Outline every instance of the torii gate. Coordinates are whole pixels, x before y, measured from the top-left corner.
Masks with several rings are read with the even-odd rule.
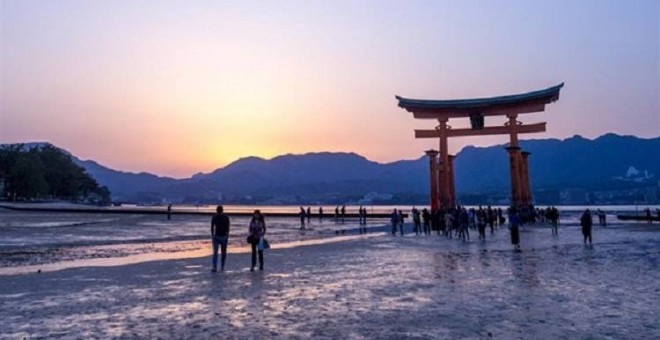
[[[515,206],[528,206],[532,201],[528,167],[529,152],[521,151],[517,134],[546,132],[546,123],[522,124],[517,118],[519,114],[545,111],[545,105],[558,100],[562,84],[545,89],[522,94],[485,98],[450,100],[430,100],[410,99],[397,96],[398,106],[412,113],[415,119],[437,119],[439,125],[433,130],[415,130],[415,138],[439,138],[439,152],[431,149],[426,152],[430,159],[431,187],[431,205],[432,211],[441,207],[453,207],[456,203],[454,181],[453,156],[448,154],[448,138],[453,137],[509,134],[510,142],[508,148],[511,177],[511,203]],[[506,116],[509,120],[502,126],[483,127],[485,116]],[[449,118],[470,118],[471,128],[453,129],[448,124]]]

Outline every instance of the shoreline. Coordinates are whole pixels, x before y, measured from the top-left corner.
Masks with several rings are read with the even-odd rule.
[[[132,265],[149,262],[173,260],[188,260],[211,257],[210,239],[207,243],[209,247],[188,251],[157,253],[159,252],[136,254],[124,256],[101,258],[90,258],[78,259],[33,265],[0,267],[0,277],[52,272],[76,268],[99,267],[111,267]],[[357,235],[346,235],[324,238],[303,240],[272,244],[272,250],[314,246],[380,236],[385,234],[382,232],[374,232],[369,234]],[[230,246],[228,249],[228,254],[246,254],[251,252],[250,246],[245,245],[240,246]]]

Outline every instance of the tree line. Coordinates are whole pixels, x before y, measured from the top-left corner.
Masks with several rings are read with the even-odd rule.
[[[85,169],[75,163],[70,155],[49,144],[28,148],[22,144],[0,145],[0,193],[8,200],[59,199],[77,201],[86,201],[100,203],[106,203],[110,201],[110,190],[105,186],[100,186],[97,181],[88,174]]]

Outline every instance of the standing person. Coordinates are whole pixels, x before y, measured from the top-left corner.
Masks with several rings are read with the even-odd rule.
[[[444,220],[445,228],[444,233],[446,237],[451,238],[452,238],[452,234],[454,226],[453,227],[454,221],[454,216],[452,212],[450,211],[446,211],[444,215]],[[443,218],[441,214],[439,218]],[[439,235],[440,231],[438,231]],[[440,228],[437,229],[440,230]]]
[[[362,216],[363,220],[363,231],[366,235],[367,231],[367,211],[366,207],[363,207],[363,212]]]
[[[170,220],[171,220],[172,204],[169,204],[167,208],[167,219]]]
[[[358,215],[359,225],[362,226],[363,222],[363,208],[364,207],[360,206],[359,207]],[[360,233],[362,233],[362,227],[360,227]]]
[[[419,235],[421,232],[421,218],[419,210],[417,210],[414,206],[412,210],[412,215],[414,227],[414,231],[416,235]]]
[[[307,222],[310,223],[311,223],[311,207],[308,206],[306,213],[307,217]]]
[[[220,246],[221,254],[221,271],[224,271],[227,251],[228,239],[230,228],[230,221],[228,216],[224,212],[222,206],[217,206],[216,213],[212,218],[211,225],[211,231],[213,251],[212,262],[212,273],[217,271],[218,249]]]
[[[651,212],[650,208],[647,207],[645,210],[646,214],[646,217],[649,224],[652,224],[652,220],[653,221]]]
[[[322,222],[324,216],[323,215],[323,209],[321,205],[319,208],[319,221]]]
[[[598,210],[599,221],[601,226],[607,226],[606,215],[607,214],[603,211],[599,209]]]
[[[339,221],[339,206],[336,206],[335,211],[334,217],[335,223],[338,223]]]
[[[469,214],[466,209],[466,208],[463,207],[460,211],[459,219],[460,223],[459,225],[458,236],[464,241],[468,241],[470,240],[469,233]]]
[[[476,215],[477,222],[477,226],[479,235],[479,239],[485,241],[486,237],[485,238],[486,221],[486,217],[488,213],[483,210],[480,208],[477,212],[477,217]]]
[[[520,221],[516,208],[512,207],[509,210],[509,226],[511,238],[511,242],[514,246],[514,251],[520,251],[520,235],[519,231]]]
[[[584,244],[586,245],[588,239],[590,246],[592,243],[592,228],[593,222],[591,214],[589,209],[586,209],[582,216],[581,215],[580,223],[581,221],[582,232],[584,240]]]
[[[491,234],[495,233],[494,232],[494,227],[495,223],[496,215],[495,211],[490,206],[487,207],[485,218],[486,216],[486,222],[490,228]]]
[[[249,224],[248,237],[252,252],[251,255],[251,271],[254,271],[256,264],[257,253],[258,254],[259,260],[259,270],[263,270],[264,266],[263,249],[257,249],[259,245],[267,230],[263,214],[261,214],[260,210],[255,210],[252,218]]]
[[[300,229],[303,230],[305,229],[305,224],[306,212],[305,210],[301,205],[299,215],[300,219],[300,223],[301,223]]]
[[[343,205],[341,209],[341,223],[344,223],[345,221],[345,214],[346,208],[345,210],[345,205]]]
[[[554,235],[558,235],[558,218],[559,214],[558,210],[554,207],[553,207],[551,208],[550,209],[550,220],[552,228],[553,234]]]
[[[399,221],[399,215],[396,209],[394,209],[391,215],[390,219],[392,230],[392,235],[395,236],[396,234],[397,228]]]
[[[424,234],[430,234],[430,227],[431,215],[428,210],[427,208],[424,208],[422,212],[423,227],[424,231],[423,229]]]
[[[405,224],[404,220],[404,216],[402,210],[399,210],[398,215],[398,222],[399,226],[400,234],[402,237],[404,234],[404,224]]]

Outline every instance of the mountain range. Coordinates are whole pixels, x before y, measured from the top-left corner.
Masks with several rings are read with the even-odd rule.
[[[389,163],[374,162],[354,153],[339,153],[321,152],[298,155],[287,154],[270,159],[246,157],[209,173],[200,173],[186,179],[177,179],[146,173],[133,173],[114,170],[91,160],[81,160],[72,155],[77,163],[86,169],[99,183],[108,187],[116,199],[124,201],[149,202],[169,201],[174,202],[283,203],[321,202],[328,203],[355,202],[368,193],[382,193],[402,200],[428,202],[429,165],[426,157]],[[587,192],[606,191],[630,192],[636,190],[654,191],[657,201],[660,171],[660,137],[647,139],[610,133],[591,140],[577,135],[563,140],[555,139],[523,140],[521,144],[522,149],[530,152],[530,175],[535,196],[550,201],[557,200],[562,190],[582,190]],[[455,162],[456,186],[459,200],[467,201],[475,197],[507,197],[509,192],[509,174],[508,157],[503,144],[487,147],[467,146],[458,153]]]

